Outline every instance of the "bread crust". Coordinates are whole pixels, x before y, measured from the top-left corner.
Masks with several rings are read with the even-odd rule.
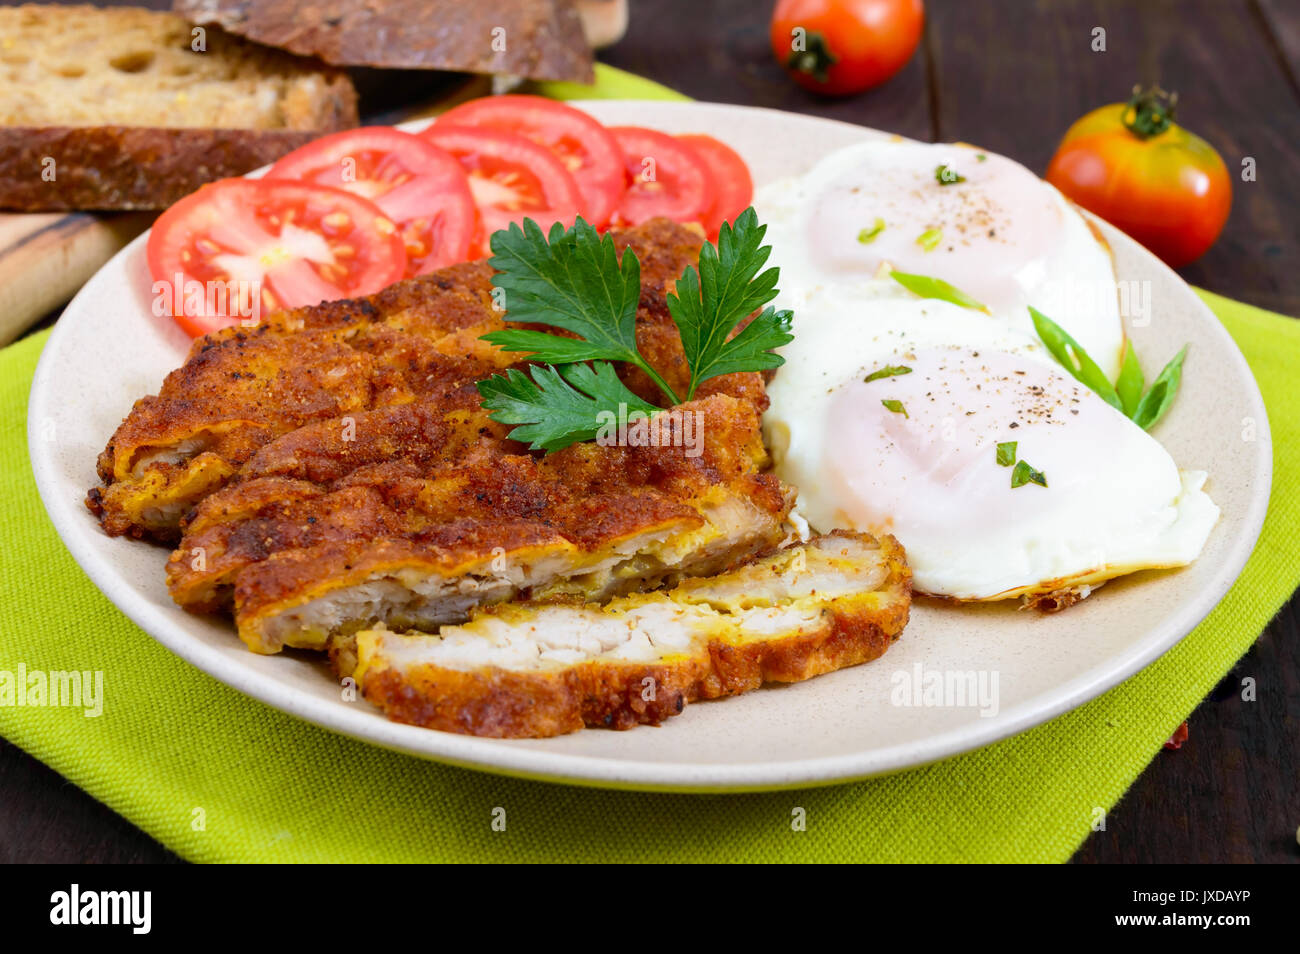
[[[31,5],[0,9],[0,28],[16,59],[7,68],[0,64],[0,209],[19,211],[117,210],[161,210],[210,181],[248,173],[325,134],[358,125],[357,93],[346,73],[313,61],[208,29],[202,50],[191,48],[191,24],[175,14],[138,9]]]
[[[592,55],[585,38],[581,18],[569,0],[514,0],[508,3],[483,4],[462,0],[387,0],[382,4],[360,0],[326,0],[305,6],[293,0],[174,0],[173,10],[198,23],[219,25],[227,31],[267,45],[318,58],[333,65],[418,69],[440,69],[479,73],[508,74],[533,78],[593,83]]]
[[[0,127],[0,209],[15,211],[125,210],[161,210],[213,180],[246,174],[327,133],[356,125],[355,95],[349,85],[335,89],[339,104],[335,122],[330,128],[313,130],[171,129],[119,126],[85,127]],[[51,182],[42,172],[52,167]]]

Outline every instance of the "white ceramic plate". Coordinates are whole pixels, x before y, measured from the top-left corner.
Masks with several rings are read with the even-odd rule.
[[[1027,729],[1094,698],[1160,656],[1193,628],[1228,590],[1251,552],[1264,517],[1270,484],[1271,453],[1265,409],[1246,362],[1214,316],[1176,275],[1127,237],[1102,225],[1115,253],[1119,278],[1151,282],[1152,319],[1130,333],[1145,367],[1155,368],[1185,342],[1191,343],[1180,397],[1155,433],[1181,467],[1210,472],[1209,492],[1223,513],[1200,560],[1182,571],[1142,573],[1107,585],[1092,598],[1054,617],[1019,611],[1011,605],[957,608],[920,601],[901,640],[879,661],[791,686],[763,689],[731,700],[697,703],[661,727],[619,732],[590,730],[550,740],[484,740],[391,723],[364,701],[346,702],[325,666],[301,655],[258,656],[246,651],[229,624],[188,614],[173,604],[164,586],[165,549],[104,535],[82,502],[96,482],[95,458],[138,396],[156,392],[165,374],[181,364],[190,341],[169,320],[152,317],[143,236],[114,258],[83,289],[58,321],[37,370],[30,402],[29,438],[36,479],[50,516],[67,547],[97,586],[132,619],[172,651],[231,687],[305,720],[374,744],[445,762],[503,773],[610,787],[714,791],[805,786],[885,773],[952,756]],[[748,160],[757,184],[808,169],[820,155],[844,145],[883,135],[861,127],[775,111],[713,104],[607,101],[581,104],[603,122],[652,126],[670,132],[705,131],[728,142]],[[927,670],[996,672],[1000,697],[996,714],[970,707],[909,707],[891,705],[892,675],[919,665]]]

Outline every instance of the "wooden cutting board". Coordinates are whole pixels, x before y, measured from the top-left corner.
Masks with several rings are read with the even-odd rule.
[[[0,346],[7,344],[49,312],[66,302],[113,254],[148,227],[156,213],[149,212],[98,216],[84,213],[0,214]]]

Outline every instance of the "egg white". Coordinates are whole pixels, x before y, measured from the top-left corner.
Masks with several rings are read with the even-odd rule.
[[[943,279],[979,301],[1008,326],[1033,334],[1028,306],[1033,305],[1070,333],[1112,379],[1118,374],[1125,341],[1112,255],[1101,236],[1056,189],[1010,159],[963,144],[925,144],[900,140],[862,143],[828,154],[803,176],[776,181],[759,189],[753,201],[773,249],[772,262],[781,268],[782,306],[791,307],[797,298],[825,288],[867,285],[880,277],[883,267]],[[941,167],[964,181],[941,184],[936,173]],[[939,236],[929,251],[917,241],[926,232]]]
[[[798,511],[816,531],[844,528],[894,533],[906,548],[918,591],[965,600],[989,600],[1081,589],[1138,569],[1186,565],[1200,553],[1219,512],[1203,490],[1204,473],[1181,473],[1157,441],[1065,372],[1037,339],[993,316],[938,300],[915,298],[893,283],[824,285],[796,293],[796,339],[781,351],[786,360],[769,387],[770,404],[763,427],[778,476],[799,488]],[[1031,483],[1012,488],[1012,470],[996,461],[996,445],[1015,441],[1019,457],[1046,475],[1047,488]],[[868,374],[891,365],[911,371],[865,383]],[[884,400],[897,401],[905,414],[885,407]]]

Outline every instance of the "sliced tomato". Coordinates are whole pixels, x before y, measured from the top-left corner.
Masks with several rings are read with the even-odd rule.
[[[753,202],[753,183],[748,167],[738,153],[716,138],[703,134],[683,134],[675,138],[689,145],[709,168],[715,189],[714,201],[702,223],[710,238],[715,238],[723,222],[731,222]]]
[[[492,233],[532,217],[545,231],[555,222],[571,225],[582,209],[582,198],[575,181],[563,164],[550,150],[520,135],[499,130],[447,124],[440,120],[419,135],[453,155],[468,173],[470,189],[478,208],[480,225],[476,243],[480,254],[485,253]]]
[[[574,178],[583,197],[582,216],[592,225],[603,228],[625,190],[622,153],[614,137],[593,117],[564,103],[532,95],[503,95],[472,100],[450,110],[437,120],[439,124],[472,126],[515,133],[543,146],[557,155]]]
[[[196,336],[283,308],[298,307],[375,292],[402,278],[406,265],[405,247],[395,225],[377,206],[362,197],[337,189],[282,180],[235,178],[212,183],[174,204],[158,218],[148,238],[147,260],[154,283],[155,313],[171,314],[189,334]]]
[[[610,127],[623,152],[626,190],[611,219],[611,225],[634,226],[656,216],[664,216],[680,222],[703,222],[714,201],[715,189],[709,169],[694,149],[669,135],[645,127]]]
[[[330,134],[279,159],[265,178],[290,179],[342,189],[369,199],[398,226],[406,246],[408,277],[466,260],[477,224],[477,214],[465,171],[454,157],[426,140],[390,127],[366,127]]]

